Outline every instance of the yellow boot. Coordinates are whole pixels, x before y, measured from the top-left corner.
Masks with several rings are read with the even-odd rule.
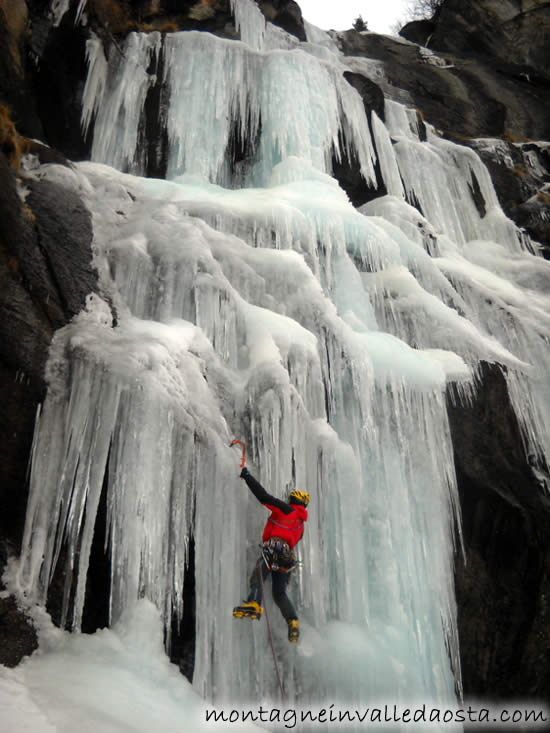
[[[234,608],[233,611],[233,616],[236,618],[241,618],[245,617],[259,620],[263,613],[263,609],[258,603],[254,601],[248,602],[243,602],[243,604]]]
[[[291,619],[287,622],[288,624],[288,638],[291,643],[297,643],[299,636],[299,623],[298,619]]]

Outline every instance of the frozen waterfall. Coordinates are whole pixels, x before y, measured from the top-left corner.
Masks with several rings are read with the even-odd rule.
[[[253,3],[237,3],[243,43],[203,33],[129,34],[122,55],[113,47],[108,58],[99,39],[91,42],[82,122],[93,125],[93,161],[70,168],[43,165],[33,173],[79,191],[93,215],[95,260],[105,297],[90,296],[87,309],[54,336],[48,368],[49,391],[38,421],[32,457],[31,491],[18,581],[29,598],[44,604],[56,565],[62,560],[66,579],[65,616],[78,631],[82,619],[91,546],[100,502],[107,507],[107,548],[111,565],[110,619],[113,624],[142,596],[156,604],[169,631],[173,614],[183,615],[182,594],[191,538],[195,538],[196,638],[194,689],[213,702],[277,701],[279,694],[264,623],[235,622],[230,610],[244,597],[266,515],[238,477],[238,459],[228,446],[234,436],[247,441],[250,469],[270,491],[284,498],[289,487],[306,488],[311,495],[310,516],[299,554],[303,565],[291,585],[303,628],[298,650],[287,643],[285,625],[271,601],[267,601],[288,702],[305,707],[326,701],[357,706],[370,701],[452,703],[460,683],[453,579],[454,537],[460,538],[452,448],[446,409],[447,385],[456,399],[470,399],[481,360],[504,364],[512,399],[531,451],[541,457],[550,453],[549,349],[550,266],[500,210],[488,173],[474,151],[440,139],[431,128],[421,137],[416,112],[387,99],[385,121],[366,115],[361,98],[343,77],[344,64],[330,38],[317,31],[301,45],[263,20]],[[163,90],[158,122],[168,141],[168,181],[144,178],[143,124],[147,91],[160,80]],[[332,156],[354,158],[365,180],[375,187],[377,160],[389,193],[355,210],[331,174]],[[234,136],[247,143],[247,158],[234,166],[231,153]],[[151,61],[162,57],[161,78],[150,72]]]

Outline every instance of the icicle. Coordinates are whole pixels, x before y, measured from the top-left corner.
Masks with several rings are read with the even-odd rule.
[[[50,11],[53,17],[53,23],[54,27],[58,27],[69,8],[71,0],[51,0]],[[75,25],[78,23],[85,9],[88,0],[79,0],[79,4],[75,16]]]
[[[248,184],[266,185],[276,164],[293,157],[303,158],[322,171],[330,171],[333,151],[338,157],[355,155],[359,161],[361,173],[367,182],[374,182],[374,149],[360,96],[342,77],[338,66],[297,50],[257,53],[243,45],[198,32],[169,34],[165,40],[166,127],[169,143],[168,178],[174,178],[185,172],[225,185],[232,184],[232,172],[226,154],[235,134],[255,148],[246,176]],[[94,45],[89,48],[90,70],[84,96],[83,125],[86,129],[92,114],[97,116],[94,132],[93,159],[133,172],[143,172],[143,156],[137,148],[140,120],[147,91],[152,81],[144,71],[152,54],[159,54],[159,34],[130,34],[121,58],[112,57],[107,79],[99,48]],[[295,101],[297,96],[305,102],[296,110]],[[341,136],[346,146],[341,150]]]
[[[96,117],[91,155],[94,160],[110,163],[123,170],[138,172],[143,170],[144,154],[138,147],[141,118],[148,90],[156,79],[147,72],[151,58],[160,53],[161,33],[154,32],[149,34],[130,33],[124,47],[123,55],[112,45],[108,67],[105,62],[102,50],[97,40],[89,41],[87,49],[90,66],[90,72],[84,92],[82,123],[86,131],[93,113]]]
[[[82,17],[82,16],[87,4],[87,0],[80,0],[75,17],[75,25],[79,22]]]
[[[377,153],[381,168],[382,176],[387,189],[387,194],[404,199],[405,197],[403,186],[396,159],[392,147],[391,139],[386,126],[382,123],[374,111],[372,114],[372,122]]]
[[[81,123],[84,136],[88,134],[89,126],[93,116],[96,114],[102,103],[106,85],[109,68],[104,52],[103,44],[96,36],[87,41],[86,46],[86,52],[88,64],[88,74],[83,94]]]
[[[231,11],[235,20],[235,26],[243,42],[251,48],[258,51],[263,50],[264,42],[264,38],[266,31],[266,21],[263,14],[257,5],[253,0],[230,0]]]
[[[53,17],[53,25],[58,26],[68,9],[70,4],[70,0],[51,0],[50,11]]]
[[[396,102],[386,100],[385,108],[389,133],[395,141],[393,150],[408,201],[418,208],[438,232],[445,234],[459,246],[478,237],[502,242],[512,251],[520,251],[524,247],[517,229],[501,210],[488,171],[475,152],[469,148],[441,139],[425,124],[427,140],[421,141],[419,135],[419,125],[416,110],[409,109]],[[390,182],[394,179],[391,173]]]

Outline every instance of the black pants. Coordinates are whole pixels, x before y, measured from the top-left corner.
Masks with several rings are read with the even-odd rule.
[[[262,595],[262,585],[260,582],[260,572],[262,577],[262,582],[265,583],[268,573],[271,573],[272,585],[272,593],[273,599],[287,622],[292,619],[298,619],[292,603],[286,594],[286,590],[290,579],[290,572],[270,571],[267,566],[265,560],[262,555],[259,559],[254,568],[250,577],[250,591],[247,602],[254,601],[261,605]]]

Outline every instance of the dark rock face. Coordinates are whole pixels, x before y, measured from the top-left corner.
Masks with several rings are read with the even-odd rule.
[[[533,71],[540,73],[548,82],[548,56],[547,35],[550,18],[550,5],[546,2],[538,0],[478,0],[474,3],[466,3],[461,0],[445,0],[439,12],[433,34],[430,39],[430,48],[470,58],[477,58],[481,55],[486,55],[492,59],[527,67]]]
[[[28,203],[36,219],[36,229],[39,247],[44,256],[65,315],[69,318],[81,311],[87,294],[97,289],[97,276],[91,265],[90,259],[92,236],[91,216],[76,193],[51,182],[36,181],[31,184]]]
[[[31,137],[44,138],[44,132],[37,112],[32,80],[28,73],[28,61],[25,47],[26,43],[25,34],[28,22],[28,12],[27,5],[24,0],[13,0],[9,3],[3,3],[0,7],[0,103],[6,103],[12,110],[12,118],[16,121],[19,131]]]
[[[523,506],[509,503],[483,485],[466,476],[459,469],[458,474],[463,512],[463,525],[466,554],[457,558],[456,588],[463,680],[465,695],[498,699],[548,699],[550,683],[546,651],[550,642],[550,608],[547,600],[550,589],[550,554],[547,541],[549,526],[547,510],[537,521],[537,527],[533,527],[533,518]],[[535,488],[524,484],[526,491]]]
[[[230,38],[238,38],[230,8],[229,0],[209,0],[205,2],[198,0],[143,0],[139,2],[130,4],[126,11],[131,23],[134,27],[130,29],[122,24],[113,31],[124,35],[130,30],[156,30],[167,32],[178,30],[198,30],[205,31]],[[108,7],[113,4],[103,0],[96,1],[97,7]],[[98,18],[104,27],[105,10],[102,15],[98,13]],[[121,2],[114,5],[120,6]]]
[[[302,41],[307,41],[301,9],[298,4],[293,0],[258,0],[258,4],[267,20],[279,26]]]
[[[461,137],[483,137],[500,136],[506,133],[522,137],[544,140],[550,137],[550,124],[547,113],[547,100],[548,86],[546,80],[529,81],[522,68],[503,61],[451,56],[445,52],[443,67],[433,64],[417,45],[404,43],[389,37],[371,34],[361,35],[352,30],[340,35],[344,53],[349,56],[364,56],[384,61],[388,84],[382,90],[394,98],[397,90],[407,90],[427,121],[450,136]]]
[[[37,409],[45,394],[44,369],[53,332],[82,309],[87,293],[97,289],[97,276],[91,264],[91,245],[92,235],[90,215],[75,193],[56,185],[34,181],[24,206],[18,194],[15,173],[8,165],[4,155],[0,153],[0,272],[3,280],[0,294],[0,398],[3,405],[0,437],[0,544],[17,552],[22,538],[27,496],[26,475]],[[0,663],[15,665],[24,654],[29,654],[36,643],[34,633],[10,599],[0,600],[0,633],[10,637],[9,641],[0,644]]]
[[[381,89],[373,82],[360,74],[347,71],[343,73],[345,78],[359,93],[363,100],[367,117],[370,121],[370,114],[373,110],[380,119],[385,122],[384,95]]]
[[[0,598],[0,643],[2,650],[2,665],[9,667],[16,667],[24,657],[32,654],[38,646],[36,633],[32,625],[24,615],[17,607],[15,601],[11,596],[7,598]]]
[[[0,537],[10,541],[17,551],[22,538],[27,498],[26,481],[26,472],[33,436],[35,418],[38,405],[44,396],[44,389],[41,383],[34,380],[16,367],[6,363],[3,356],[0,362],[0,396],[2,407],[2,420],[0,426],[0,500],[2,504],[2,510],[0,518]]]
[[[495,141],[479,141],[472,140],[471,145],[478,153],[488,168],[498,196],[500,204],[506,214],[528,233],[533,240],[541,245],[544,256],[550,259],[550,217],[548,213],[550,202],[550,150],[546,144],[534,142],[511,142],[503,139],[495,146]]]
[[[550,595],[550,504],[548,472],[537,469],[525,454],[520,428],[510,406],[504,377],[499,367],[484,364],[479,391],[472,408],[448,404],[462,508],[465,554],[457,556],[456,585],[464,690],[467,695],[504,699],[533,697],[546,700],[550,691],[550,672],[544,658],[550,639]]]
[[[33,182],[25,207],[17,194],[14,172],[8,167],[4,156],[0,154],[0,179],[2,186],[0,197],[0,264],[5,275],[5,285],[0,295],[2,342],[0,356],[7,364],[33,379],[38,386],[42,382],[44,365],[53,330],[63,325],[83,307],[86,295],[97,287],[97,277],[91,265],[91,247],[92,233],[90,216],[76,194],[56,185]]]
[[[89,148],[82,136],[80,122],[81,96],[87,71],[85,52],[86,35],[84,29],[74,24],[74,12],[68,12],[58,28],[54,28],[49,14],[44,12],[44,4],[38,0],[28,0],[27,4],[29,13],[24,52],[25,78],[32,91],[26,96],[34,101],[33,116],[20,113],[20,105],[16,106],[19,132],[30,137],[38,137],[73,160],[82,160],[89,154]],[[34,128],[39,128],[39,133],[32,132]]]
[[[0,663],[8,667],[16,667],[23,657],[31,654],[37,647],[37,638],[35,630],[32,624],[17,606],[13,597],[0,598]],[[0,592],[5,589],[1,579],[5,569],[9,556],[15,554],[15,548],[7,541],[0,538]]]
[[[408,23],[399,31],[399,35],[414,43],[424,46],[427,46],[432,35],[435,29],[435,23],[430,20],[416,20]]]
[[[38,248],[30,210],[24,211],[16,189],[15,177],[4,156],[0,154],[0,178],[2,185],[0,196],[0,220],[1,264],[4,286],[0,293],[0,310],[4,316],[0,321],[2,332],[0,358],[14,370],[20,369],[39,384],[54,324],[62,323],[62,312],[55,288],[42,254]],[[14,339],[15,329],[19,336]]]

